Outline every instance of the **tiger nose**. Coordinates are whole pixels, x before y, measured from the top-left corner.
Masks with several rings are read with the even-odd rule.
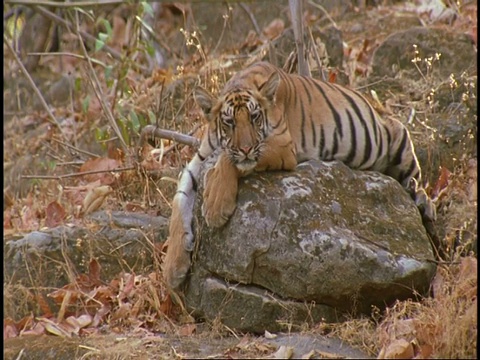
[[[253,146],[247,145],[243,146],[240,147],[240,148],[243,153],[247,154],[251,151],[252,147]]]

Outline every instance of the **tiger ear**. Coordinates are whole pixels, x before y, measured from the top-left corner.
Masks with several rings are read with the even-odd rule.
[[[213,106],[215,99],[208,91],[203,88],[199,86],[195,88],[194,97],[196,102],[207,116],[210,112]]]
[[[265,83],[262,84],[259,88],[260,93],[269,101],[273,102],[274,98],[275,98],[275,94],[279,84],[280,80],[279,74],[277,72],[273,72]]]

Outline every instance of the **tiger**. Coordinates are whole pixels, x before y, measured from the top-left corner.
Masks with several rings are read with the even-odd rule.
[[[220,154],[214,166],[207,170],[204,176],[203,202],[201,211],[207,225],[214,228],[223,227],[235,210],[239,179],[253,172],[281,170],[293,171],[299,163],[314,159],[325,161],[341,161],[353,169],[378,171],[395,179],[409,192],[419,210],[424,222],[434,222],[436,218],[435,205],[422,186],[421,171],[408,130],[399,120],[382,118],[359,92],[337,84],[289,73],[267,62],[258,62],[235,74],[225,85],[217,99],[199,85],[194,92],[195,100],[207,119],[207,127],[197,152],[181,173],[173,201],[166,252],[162,269],[165,282],[170,289],[178,289],[185,279],[191,265],[191,255],[194,245],[194,235],[192,227],[194,203],[199,186],[200,172],[205,161],[217,149]]]

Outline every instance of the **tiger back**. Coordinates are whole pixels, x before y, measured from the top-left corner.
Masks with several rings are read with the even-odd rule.
[[[193,207],[202,164],[218,147],[222,151],[215,166],[205,173],[202,213],[210,227],[221,227],[226,223],[235,209],[239,178],[254,171],[293,170],[298,163],[313,159],[341,161],[353,169],[379,171],[396,179],[410,194],[418,207],[424,222],[429,224],[435,221],[435,206],[422,187],[421,171],[408,130],[399,121],[381,118],[364,97],[357,92],[342,86],[288,73],[266,62],[259,62],[238,73],[228,81],[218,99],[199,87],[194,96],[208,119],[208,130],[205,134],[199,150],[181,174],[176,195],[173,202],[168,247],[163,270],[167,284],[174,289],[182,283],[190,266],[190,253],[193,248],[194,235],[191,226],[193,215]]]

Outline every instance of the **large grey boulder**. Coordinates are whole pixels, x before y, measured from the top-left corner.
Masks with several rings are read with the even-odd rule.
[[[239,330],[257,332],[282,330],[287,326],[309,322],[340,320],[345,313],[369,313],[373,304],[381,308],[397,299],[403,299],[427,292],[435,270],[432,250],[418,210],[407,193],[395,180],[375,172],[353,171],[342,163],[311,161],[299,165],[295,172],[275,172],[254,174],[242,180],[239,187],[238,206],[229,222],[222,229],[211,229],[206,226],[197,205],[196,218],[196,245],[191,272],[184,289],[186,305],[197,317],[221,321],[228,326]]]

